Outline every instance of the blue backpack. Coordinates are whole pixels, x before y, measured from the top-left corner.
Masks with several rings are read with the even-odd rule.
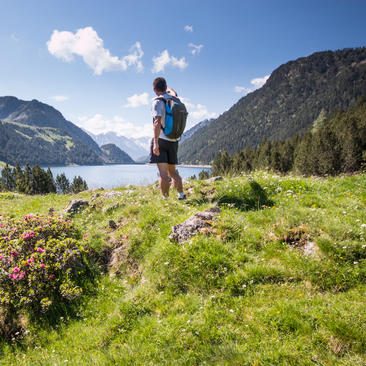
[[[186,108],[179,98],[172,96],[171,98],[157,97],[156,99],[162,100],[165,104],[165,108],[166,112],[165,117],[165,126],[163,129],[164,133],[168,138],[175,139],[179,139],[183,133],[186,126],[186,124],[188,113]]]

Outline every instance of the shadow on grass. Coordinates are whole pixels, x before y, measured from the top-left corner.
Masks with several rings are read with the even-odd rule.
[[[259,210],[264,208],[273,206],[274,202],[269,198],[265,190],[255,181],[251,181],[246,184],[239,187],[231,186],[230,189],[226,189],[217,193],[214,198],[214,202],[215,200],[219,206],[225,206],[234,207],[243,211],[255,210]]]

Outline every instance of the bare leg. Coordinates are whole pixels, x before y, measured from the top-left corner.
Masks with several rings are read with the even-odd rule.
[[[168,172],[170,176],[172,179],[173,186],[177,189],[178,193],[182,193],[183,191],[182,180],[178,172],[175,167],[175,165],[170,165],[169,163],[168,168]]]
[[[159,171],[160,176],[159,179],[160,188],[163,195],[164,196],[169,196],[169,189],[170,185],[169,181],[168,164],[166,163],[157,163],[157,164]]]

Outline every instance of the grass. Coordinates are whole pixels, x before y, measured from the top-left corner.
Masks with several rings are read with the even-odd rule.
[[[93,293],[85,295],[76,315],[66,313],[53,325],[30,323],[24,336],[12,341],[0,343],[0,365],[161,365],[366,365],[366,307],[364,302],[366,285],[366,174],[324,179],[288,176],[284,177],[258,172],[249,176],[233,177],[212,183],[190,180],[188,200],[181,202],[172,197],[169,201],[162,201],[158,190],[151,186],[114,189],[122,194],[112,198],[103,197],[103,191],[83,192],[77,195],[26,196],[0,192],[0,215],[18,217],[28,213],[47,214],[51,206],[58,215],[72,198],[90,198],[99,193],[86,210],[74,216],[72,220],[90,238],[94,257],[100,264],[101,273]],[[172,226],[182,222],[196,212],[208,208],[219,203],[222,211],[208,233],[194,236],[184,244],[173,243],[168,238]],[[112,247],[122,245],[124,249],[113,277],[104,272],[101,257]],[[304,255],[303,246],[312,242],[315,249],[313,255]],[[119,224],[116,230],[109,229],[109,219]]]

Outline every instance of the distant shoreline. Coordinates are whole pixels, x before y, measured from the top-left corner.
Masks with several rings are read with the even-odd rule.
[[[184,167],[199,168],[207,168],[211,169],[213,167],[210,165],[195,165],[183,164],[179,164],[178,167]]]

